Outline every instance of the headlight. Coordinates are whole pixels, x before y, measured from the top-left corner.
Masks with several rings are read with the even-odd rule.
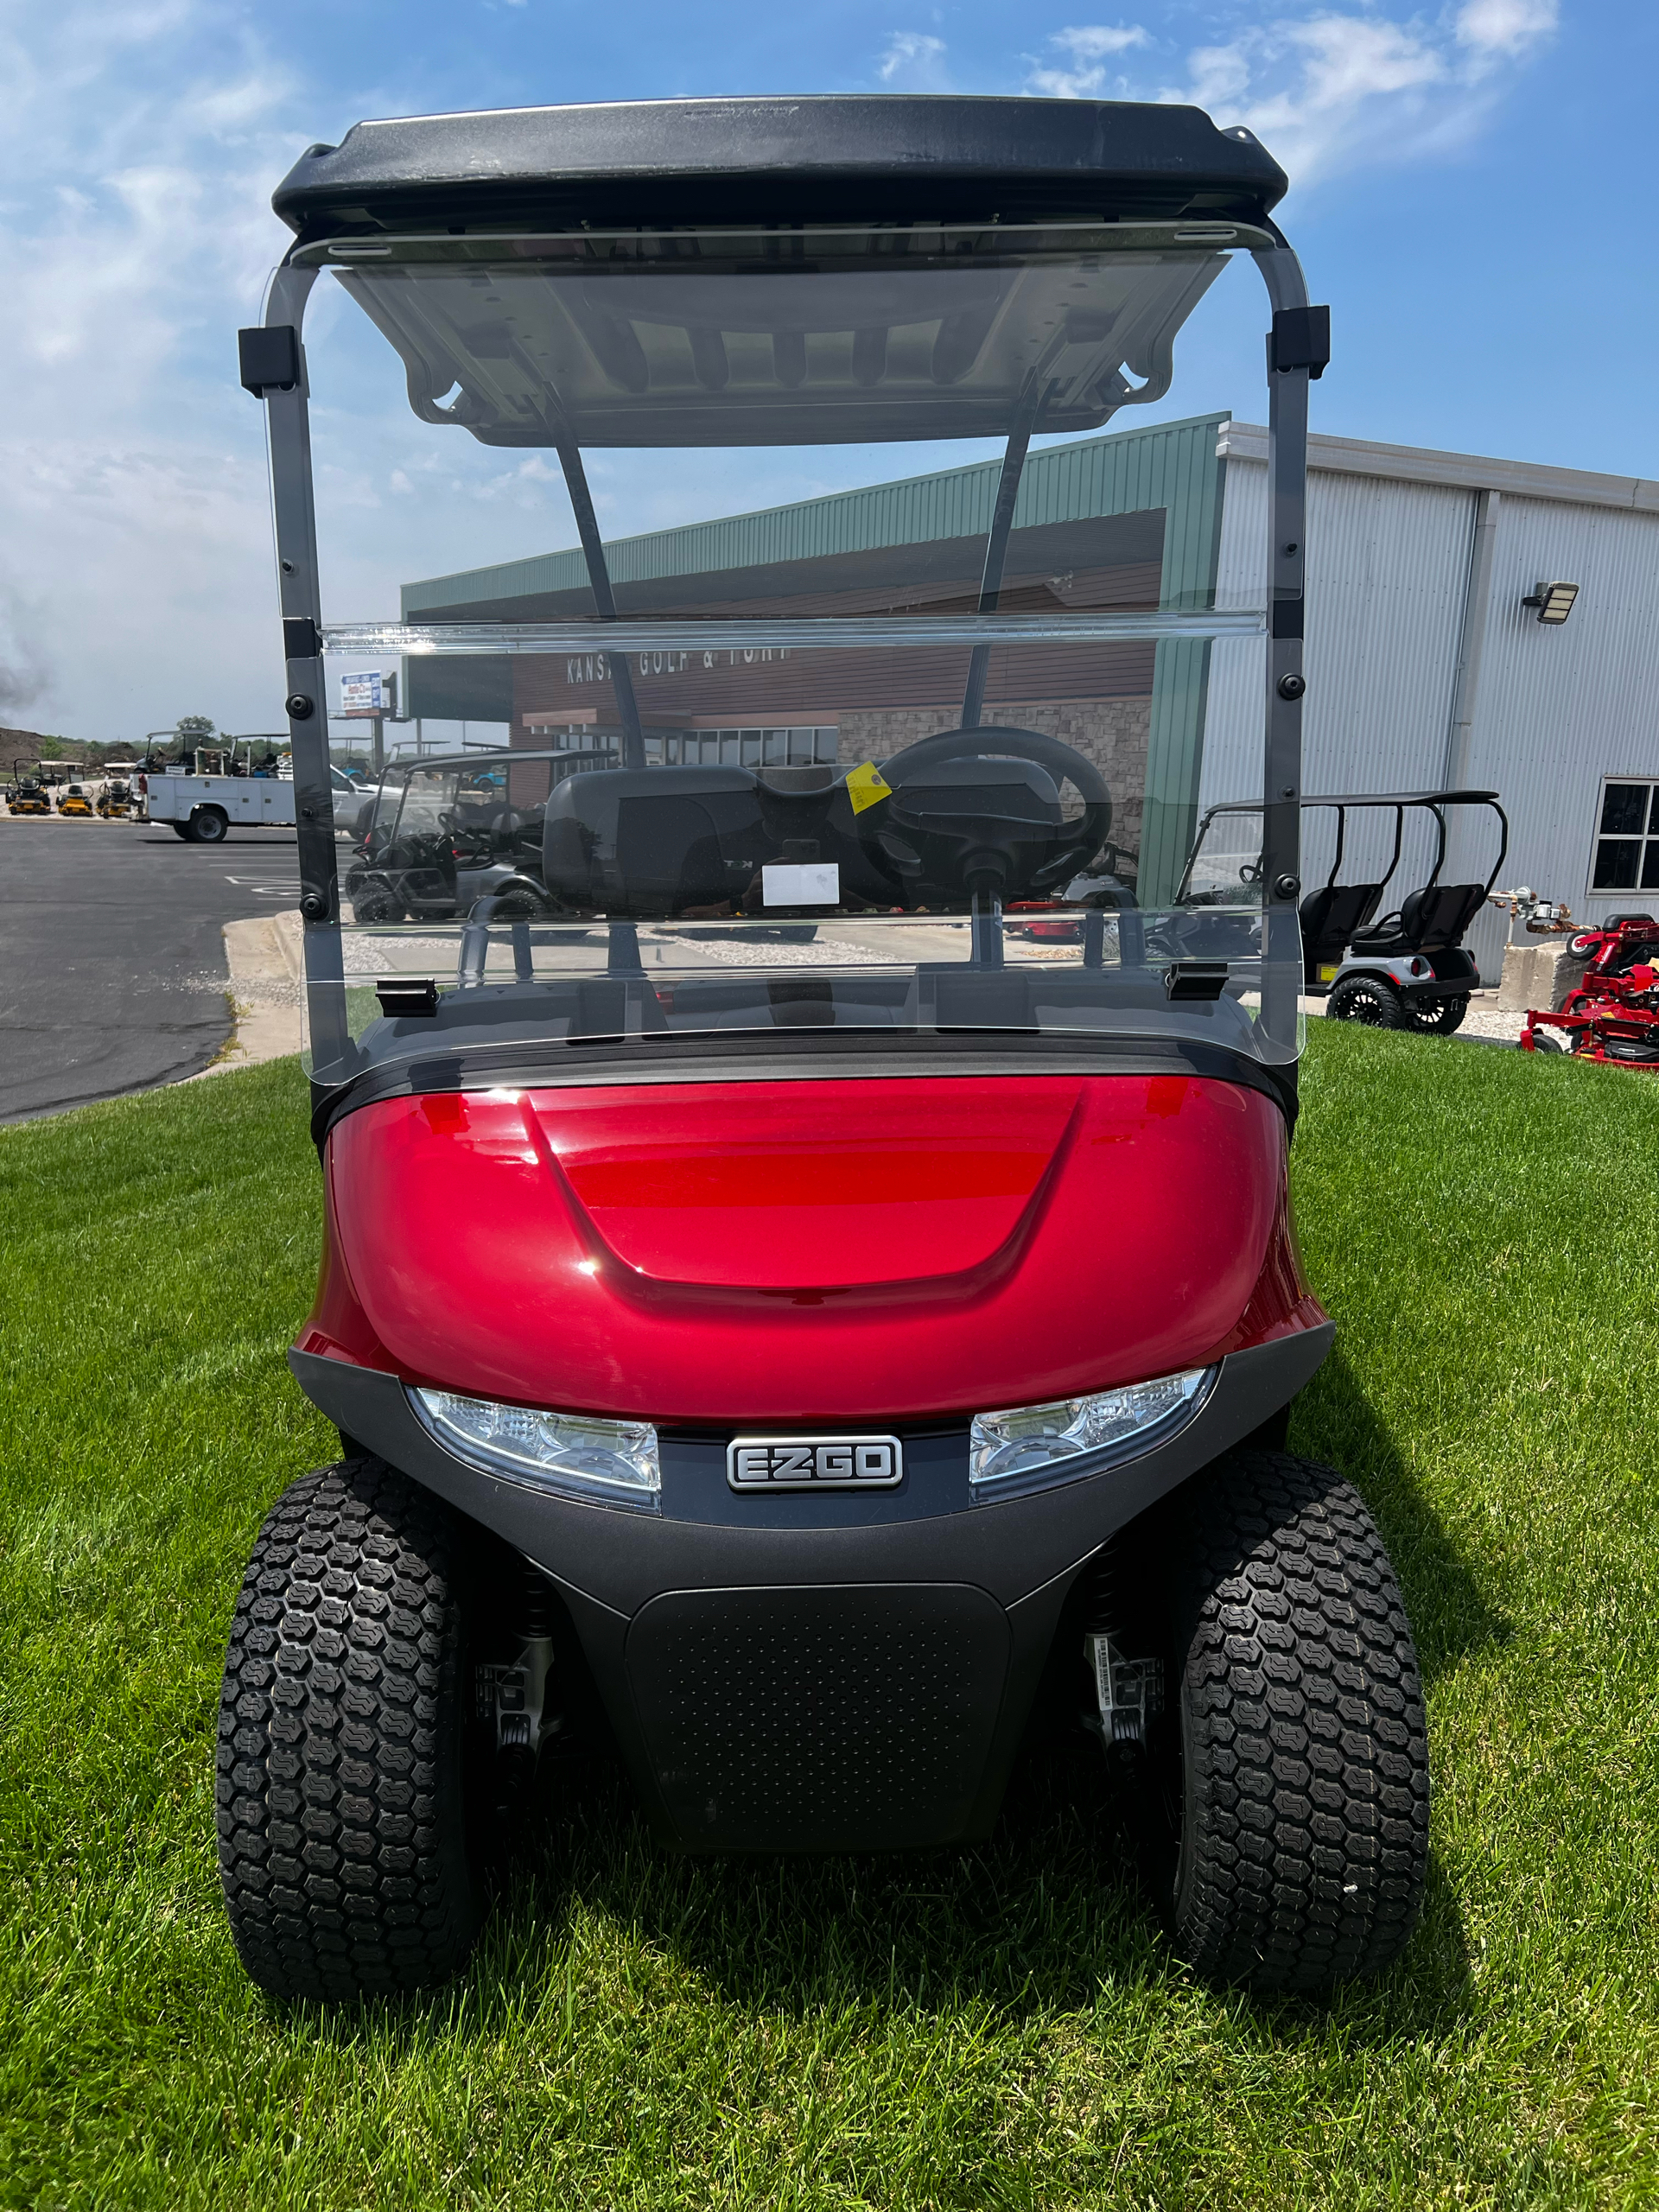
[[[518,1483],[592,1501],[601,1499],[645,1510],[660,1510],[660,1471],[657,1433],[652,1425],[538,1410],[433,1389],[414,1389],[408,1394],[423,1424],[456,1457],[485,1471]]]
[[[1217,1369],[1211,1366],[1086,1396],[975,1416],[969,1444],[969,1478],[974,1495],[980,1499],[1009,1490],[1073,1479],[1153,1448],[1197,1413],[1208,1395]]]

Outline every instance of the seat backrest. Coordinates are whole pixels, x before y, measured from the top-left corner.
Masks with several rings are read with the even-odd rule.
[[[1355,932],[1370,921],[1382,896],[1382,884],[1326,886],[1304,897],[1299,910],[1306,966],[1309,970],[1338,958]]]
[[[760,817],[755,778],[746,770],[712,765],[599,771],[567,777],[556,785],[546,804],[543,829],[543,877],[550,890],[581,904],[599,906],[613,912],[666,913],[688,905],[719,903],[747,889],[756,855],[771,855]]]
[[[1413,951],[1458,944],[1487,896],[1484,884],[1436,886],[1409,893],[1402,904],[1400,938]]]

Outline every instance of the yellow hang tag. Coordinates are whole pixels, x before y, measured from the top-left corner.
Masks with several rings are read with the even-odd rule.
[[[873,762],[866,761],[850,770],[846,779],[846,787],[855,815],[892,796],[891,788]]]

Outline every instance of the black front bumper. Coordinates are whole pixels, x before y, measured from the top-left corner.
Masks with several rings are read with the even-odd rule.
[[[909,1431],[905,1481],[896,1491],[738,1497],[726,1485],[724,1437],[664,1430],[661,1514],[582,1503],[479,1472],[450,1455],[416,1419],[397,1377],[295,1351],[289,1357],[307,1395],[354,1442],[431,1489],[543,1567],[561,1591],[617,1741],[658,1836],[685,1849],[783,1852],[887,1849],[970,1841],[990,1830],[1067,1595],[1092,1558],[1117,1530],[1286,1406],[1324,1359],[1334,1331],[1329,1325],[1226,1357],[1211,1395],[1185,1428],[1140,1458],[1052,1489],[979,1505],[969,1495],[966,1423]]]

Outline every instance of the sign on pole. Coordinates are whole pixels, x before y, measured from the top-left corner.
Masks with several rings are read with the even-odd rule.
[[[341,712],[343,715],[378,715],[385,712],[385,680],[379,671],[365,673],[344,675],[341,680]]]

